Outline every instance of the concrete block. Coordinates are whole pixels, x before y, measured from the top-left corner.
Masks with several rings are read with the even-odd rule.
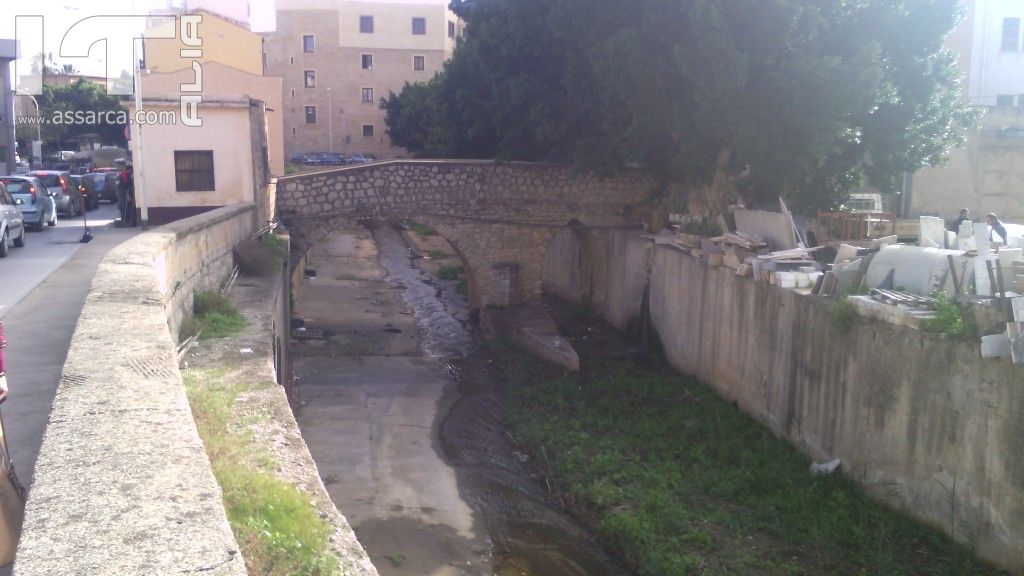
[[[1024,297],[1020,297],[1011,299],[1011,307],[1014,321],[1020,323],[1024,323]]]
[[[983,358],[997,358],[1010,356],[1011,352],[1010,347],[1010,340],[1006,332],[999,334],[982,336],[981,341],[981,354]]]
[[[942,249],[946,248],[946,230],[944,221],[940,218],[928,216],[920,216],[920,225],[919,246],[927,248],[938,248]]]

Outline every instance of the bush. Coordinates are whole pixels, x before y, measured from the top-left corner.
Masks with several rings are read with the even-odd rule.
[[[197,316],[203,316],[210,313],[231,314],[237,314],[237,309],[233,303],[225,296],[216,292],[200,292],[195,294],[193,305],[193,313]]]
[[[184,320],[179,330],[179,341],[184,341],[198,333],[201,340],[226,337],[241,332],[245,325],[245,319],[230,300],[224,295],[214,292],[201,292],[194,295],[193,306],[193,316]]]
[[[942,292],[933,295],[936,299],[936,317],[922,320],[921,327],[924,331],[949,334],[956,336],[963,336],[965,333],[965,325],[963,316],[959,306],[955,301],[951,300],[946,293]]]
[[[849,300],[847,296],[837,296],[831,310],[831,324],[834,330],[842,334],[848,333],[852,326],[858,314],[855,306]]]
[[[287,246],[284,240],[272,234],[268,234],[261,239],[245,241],[234,249],[235,261],[241,273],[249,276],[264,277],[272,276],[281,271],[281,267],[287,252]]]

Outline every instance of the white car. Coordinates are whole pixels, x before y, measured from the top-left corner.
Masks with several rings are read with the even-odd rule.
[[[16,247],[25,247],[26,229],[22,215],[14,199],[7,189],[5,185],[0,184],[0,258],[7,257],[12,243]]]

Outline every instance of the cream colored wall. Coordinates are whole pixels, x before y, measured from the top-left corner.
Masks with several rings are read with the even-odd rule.
[[[203,65],[216,62],[256,75],[263,74],[262,49],[262,36],[239,25],[207,12],[198,12],[203,21],[198,25],[198,35],[202,42],[202,56],[195,58],[182,58],[179,52],[183,49],[196,47],[186,46],[181,40],[180,28],[181,19],[177,17],[173,23],[167,23],[153,28],[146,33],[151,36],[160,33],[166,33],[171,27],[175,28],[174,38],[168,39],[148,37],[145,41],[145,56],[147,69],[157,73],[168,73],[191,68],[193,59]]]
[[[347,48],[426,50],[445,50],[446,9],[442,6],[430,6],[395,4],[383,4],[372,2],[339,2],[338,13],[340,35],[338,47]],[[415,16],[426,18],[426,35],[412,35],[412,20]],[[374,33],[360,33],[360,17],[365,15],[374,17]]]
[[[133,157],[137,163],[141,157],[147,205],[152,207],[217,206],[253,201],[252,164],[248,105],[233,107],[208,105],[202,108],[203,127],[189,127],[179,124],[146,126],[142,128],[145,151],[140,153],[136,136],[131,143]],[[176,192],[174,157],[174,150],[213,150],[215,191],[193,192]],[[178,112],[177,106],[170,104],[155,105],[144,101],[144,110],[172,110]],[[128,106],[133,111],[135,106]]]
[[[267,108],[266,120],[268,128],[268,150],[270,158],[270,171],[273,176],[284,175],[284,129],[283,125],[284,113],[282,98],[282,81],[280,77],[257,76],[217,63],[203,64],[203,97],[211,99],[245,97],[263,101]],[[145,76],[142,81],[143,96],[166,96],[177,97],[180,93],[180,84],[193,82],[194,74],[190,69],[170,74],[150,74]],[[203,117],[207,108],[200,103],[199,116]]]

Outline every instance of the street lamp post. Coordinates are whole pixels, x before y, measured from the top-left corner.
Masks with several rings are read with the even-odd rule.
[[[328,101],[328,109],[329,131],[329,152],[333,153],[334,149],[333,144],[334,144],[333,135],[333,116],[332,93],[332,89],[327,87]]]

